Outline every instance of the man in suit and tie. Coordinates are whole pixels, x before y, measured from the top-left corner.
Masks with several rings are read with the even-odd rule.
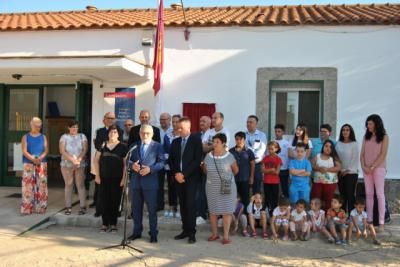
[[[141,110],[139,116],[140,124],[133,127],[130,132],[129,136],[128,145],[131,146],[132,144],[137,142],[141,140],[140,133],[140,129],[142,125],[146,124],[150,125],[150,112],[147,110]],[[152,126],[153,130],[153,135],[152,139],[157,142],[161,143],[160,132],[159,128]]]
[[[150,242],[154,243],[158,242],[157,237],[158,232],[157,225],[157,201],[158,179],[158,172],[164,168],[164,158],[163,149],[161,144],[152,140],[153,134],[153,126],[145,124],[140,127],[140,136],[141,140],[132,144],[132,151],[130,159],[130,166],[132,169],[130,183],[130,190],[132,194],[132,205],[134,225],[133,234],[127,239],[134,240],[142,237],[143,225],[143,206],[145,202],[149,213],[150,237]]]
[[[179,200],[182,222],[182,232],[173,239],[178,240],[188,237],[188,242],[191,244],[196,242],[195,234],[196,232],[196,207],[195,203],[196,187],[199,185],[198,180],[201,179],[201,171],[200,166],[202,159],[202,143],[200,138],[194,134],[190,133],[191,124],[190,119],[186,117],[182,117],[179,123],[180,137],[175,139],[172,143],[169,158],[169,165],[177,183],[176,186]]]

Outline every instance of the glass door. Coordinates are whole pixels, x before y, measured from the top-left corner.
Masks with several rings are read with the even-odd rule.
[[[6,154],[5,163],[5,174],[3,174],[4,179],[3,181],[4,185],[13,186],[20,186],[20,179],[22,176],[23,167],[22,162],[21,138],[30,130],[30,122],[33,116],[41,118],[42,110],[42,88],[37,86],[23,87],[13,87],[9,86],[6,91],[6,106],[5,123],[7,127],[5,135],[5,156]]]

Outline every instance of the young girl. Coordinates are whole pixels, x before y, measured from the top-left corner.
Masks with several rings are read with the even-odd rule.
[[[250,226],[252,233],[252,237],[256,237],[257,236],[256,227],[262,227],[263,235],[262,235],[265,240],[268,237],[267,232],[267,216],[268,208],[263,205],[262,200],[261,194],[257,193],[253,195],[252,200],[248,206],[247,209],[248,217]]]
[[[248,224],[246,216],[243,212],[244,210],[244,205],[242,204],[240,196],[238,194],[237,200],[236,207],[234,212],[232,216],[232,220],[234,227],[234,233],[236,233],[240,224],[242,228],[242,232],[243,236],[248,237],[249,237],[249,235],[247,231],[247,226]]]
[[[317,154],[312,160],[312,164],[314,172],[314,182],[312,190],[312,198],[317,198],[321,199],[324,203],[324,209],[327,210],[330,208],[331,201],[336,189],[338,180],[338,173],[341,169],[341,164],[335,148],[334,143],[330,140],[326,140],[324,143],[320,154]]]
[[[278,239],[278,235],[280,230],[283,229],[284,234],[282,238],[282,240],[287,241],[288,239],[289,224],[290,214],[290,204],[288,199],[286,198],[280,198],[278,203],[278,207],[275,208],[272,214],[271,225],[272,234],[272,238],[276,241]]]
[[[321,209],[321,203],[320,199],[316,198],[315,198],[311,200],[311,210],[308,212],[310,219],[309,223],[311,232],[315,233],[319,232],[325,236],[328,240],[329,243],[333,243],[334,241],[333,237],[330,235],[325,226],[326,225],[325,220],[325,211]]]
[[[299,199],[296,203],[296,208],[292,210],[289,224],[292,237],[292,241],[297,241],[298,237],[297,233],[300,232],[300,240],[305,241],[309,240],[309,225],[307,221],[307,214],[305,210],[306,206],[306,201],[303,199]]]
[[[295,134],[291,142],[290,143],[291,147],[289,149],[289,158],[291,159],[295,159],[296,157],[296,148],[297,144],[302,143],[305,145],[306,154],[306,158],[309,160],[312,149],[313,148],[312,143],[308,136],[308,133],[306,125],[299,123],[296,127]]]
[[[276,154],[280,152],[280,145],[275,141],[270,141],[267,146],[269,154],[263,159],[261,167],[262,172],[264,175],[264,189],[265,205],[269,208],[270,213],[277,207],[279,195],[279,189],[280,179],[279,175],[282,162],[281,158]]]

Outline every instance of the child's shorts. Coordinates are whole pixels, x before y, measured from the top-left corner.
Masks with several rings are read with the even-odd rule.
[[[333,222],[329,222],[331,223],[328,223],[326,227],[327,227],[328,231],[331,229],[329,229],[332,224],[334,224],[335,228],[337,232],[340,232],[342,228],[347,229],[348,227],[348,225],[344,224],[337,224]]]
[[[361,232],[363,232],[365,228],[364,225],[365,224],[358,224],[358,228],[359,228]],[[357,228],[355,226],[352,231],[355,232],[357,232]]]
[[[279,226],[285,226],[289,224],[289,220],[287,219],[283,219],[277,218],[279,219],[275,219],[275,224]]]

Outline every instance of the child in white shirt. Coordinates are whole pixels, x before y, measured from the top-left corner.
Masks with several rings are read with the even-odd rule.
[[[297,233],[300,232],[300,240],[305,241],[309,240],[309,225],[307,221],[307,214],[305,210],[306,206],[306,202],[304,199],[300,199],[296,202],[296,206],[294,210],[292,210],[289,225],[292,237],[292,241],[294,241],[298,239],[298,237]]]
[[[315,198],[310,201],[311,210],[308,212],[310,220],[309,223],[310,227],[310,231],[316,233],[318,232],[322,234],[327,238],[329,243],[333,243],[334,241],[333,237],[330,234],[327,230],[326,227],[325,215],[325,211],[321,209],[321,201],[319,198]]]
[[[279,231],[279,230],[283,229],[284,234],[282,238],[282,240],[287,241],[288,239],[289,224],[290,214],[290,204],[288,199],[284,197],[280,198],[278,203],[278,207],[275,208],[272,214],[271,225],[272,234],[272,238],[276,241],[278,239]]]
[[[268,208],[263,205],[261,194],[257,193],[253,195],[252,200],[248,206],[247,208],[248,218],[248,219],[252,233],[252,237],[256,237],[257,236],[256,227],[262,227],[263,234],[262,235],[264,239],[267,239],[268,235],[267,234],[267,218]]]

